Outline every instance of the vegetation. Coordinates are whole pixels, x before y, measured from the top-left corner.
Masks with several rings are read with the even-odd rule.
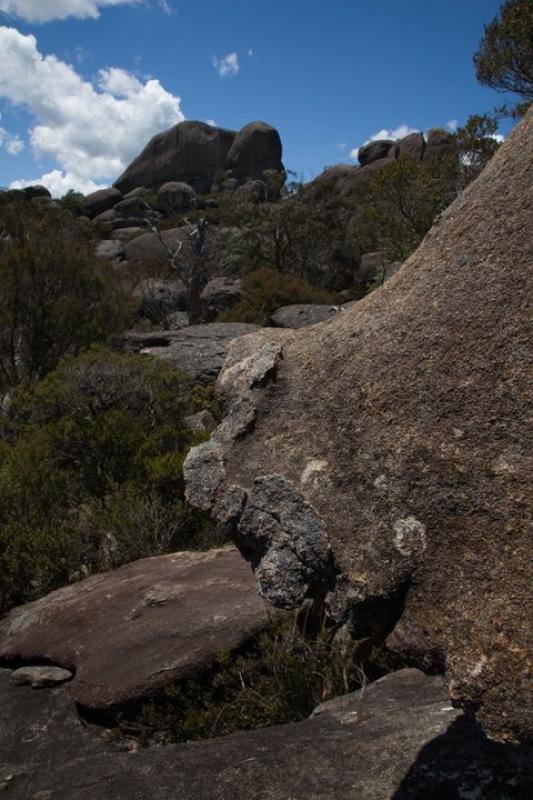
[[[514,107],[503,106],[499,113],[509,113],[514,116],[523,116],[533,99],[533,3],[529,0],[507,0],[501,7],[499,13],[485,28],[479,49],[473,57],[477,78],[480,83],[501,92],[509,92],[517,95],[520,99]]]
[[[240,303],[220,315],[220,320],[227,322],[240,322],[255,323],[260,325],[266,324],[274,311],[284,305],[299,303],[330,303],[335,302],[336,298],[335,294],[314,287],[304,279],[293,275],[281,273],[267,266],[247,273],[243,278],[243,298]]]
[[[220,654],[211,670],[196,678],[173,686],[134,707],[119,712],[116,721],[119,730],[137,738],[145,745],[155,742],[180,742],[216,737],[240,730],[247,730],[306,719],[319,704],[342,694],[359,689],[369,680],[381,676],[385,670],[380,661],[382,657],[367,641],[359,642],[341,637],[337,629],[323,624],[315,635],[300,628],[293,614],[280,612],[274,615],[264,631],[254,638],[241,652]]]
[[[188,448],[202,439],[185,428],[184,415],[206,405],[206,399],[193,393],[188,379],[170,367],[140,356],[118,354],[101,347],[94,347],[79,357],[70,357],[39,383],[21,385],[13,392],[8,409],[2,417],[0,447],[0,609],[29,600],[87,574],[114,567],[137,558],[185,548],[209,546],[213,542],[211,530],[202,516],[195,514],[184,505],[182,466]]]
[[[77,353],[92,343],[109,341],[113,335],[124,330],[131,314],[130,302],[105,264],[99,264],[94,257],[87,230],[76,218],[58,208],[39,208],[22,201],[2,202],[0,197],[0,389],[6,390],[24,379],[38,380],[56,367],[63,356]]]

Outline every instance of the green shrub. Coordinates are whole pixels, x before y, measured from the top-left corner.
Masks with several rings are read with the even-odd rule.
[[[293,614],[279,611],[271,619],[265,630],[257,636],[240,652],[219,654],[212,669],[200,677],[170,687],[146,701],[119,712],[116,719],[119,729],[137,736],[145,745],[154,742],[180,742],[221,736],[232,732],[303,720],[308,717],[316,706],[341,694],[356,690],[366,683],[367,676],[376,678],[385,671],[373,663],[374,657],[367,642],[347,641],[338,636],[336,630],[323,625],[314,637],[299,629]]]
[[[77,577],[119,565],[133,559],[187,547],[205,547],[213,543],[213,532],[204,517],[185,506],[182,467],[188,449],[206,437],[189,431],[184,424],[184,416],[210,400],[192,396],[189,378],[170,367],[143,356],[119,354],[96,346],[83,355],[67,359],[37,385],[20,385],[13,393],[7,415],[3,419],[0,443],[0,573],[3,579],[0,589],[0,609],[32,599]]]
[[[241,322],[265,324],[273,312],[281,306],[298,303],[333,303],[336,299],[336,294],[314,287],[303,278],[279,272],[266,266],[248,273],[244,276],[242,285],[243,297],[239,303],[221,314],[219,320],[229,322]]]
[[[84,226],[68,213],[56,208],[35,208],[21,201],[0,205],[0,230],[7,236],[0,248],[0,389],[14,386],[23,379],[40,379],[56,367],[63,356],[79,352],[94,342],[108,340],[112,335],[124,330],[130,320],[130,305],[108,265],[95,258]]]

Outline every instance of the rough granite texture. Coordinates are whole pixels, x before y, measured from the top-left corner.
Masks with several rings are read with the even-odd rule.
[[[249,424],[237,426],[237,435],[217,437],[219,476],[211,501],[213,512],[239,541],[239,519],[257,478],[279,476],[322,522],[339,575],[328,597],[333,613],[358,623],[370,605],[403,597],[403,612],[387,642],[396,653],[421,665],[445,669],[453,699],[475,709],[483,726],[495,739],[533,738],[530,601],[531,581],[531,535],[525,522],[531,509],[531,314],[533,246],[532,236],[533,110],[503,145],[479,178],[443,213],[418,249],[386,285],[326,324],[299,331],[266,330],[230,346],[227,367],[218,378],[224,400],[235,368],[233,353],[245,347],[251,357],[269,345],[279,348],[277,365],[264,382],[237,391],[228,405],[229,418],[235,415],[240,393],[244,393]],[[197,470],[187,490],[191,502],[201,491],[201,470]],[[287,585],[287,605],[291,605],[291,586]]]
[[[506,745],[487,741],[474,721],[450,706],[442,677],[427,677],[414,670],[405,670],[388,676],[360,691],[327,704],[314,718],[298,723],[236,734],[214,740],[125,752],[98,737],[95,730],[80,725],[66,691],[60,688],[36,692],[24,687],[10,687],[8,670],[0,670],[0,793],[7,800],[214,800],[432,800],[526,800],[533,789],[533,763],[531,747]]]
[[[54,592],[39,600],[13,609],[0,622],[0,662],[48,662],[75,672],[69,687],[70,697],[81,705],[92,708],[105,708],[144,696],[153,690],[173,681],[187,678],[210,666],[217,653],[235,649],[265,625],[268,607],[258,595],[250,568],[235,547],[204,552],[184,552],[140,560],[113,571],[94,576]]]

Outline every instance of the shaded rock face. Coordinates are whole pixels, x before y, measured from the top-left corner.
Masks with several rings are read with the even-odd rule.
[[[233,131],[214,127],[195,121],[185,121],[153,137],[141,153],[118,179],[114,185],[124,193],[141,186],[157,190],[166,182],[177,181],[186,183],[198,193],[204,193],[210,190],[213,177],[217,171],[224,168],[227,156],[237,133]]]
[[[186,308],[187,294],[184,283],[178,278],[172,281],[168,280],[151,278],[142,281],[134,288],[133,295],[139,302],[138,314],[150,320],[155,324],[160,324],[167,319],[172,312]]]
[[[294,305],[284,306],[276,310],[272,315],[270,319],[270,324],[275,327],[283,328],[296,329],[319,323],[334,317],[338,310],[335,306],[318,304],[292,304]]]
[[[0,621],[0,660],[45,660],[76,672],[69,686],[70,695],[75,702],[90,708],[105,708],[144,696],[154,689],[191,676],[210,666],[216,654],[236,648],[264,626],[266,619],[266,606],[258,596],[250,569],[235,548],[205,552],[186,552],[140,560],[117,570],[95,576],[54,592],[38,601],[14,609]]]
[[[222,367],[228,346],[232,340],[257,331],[259,326],[242,323],[211,323],[207,324],[190,326],[174,333],[168,346],[158,347],[146,347],[141,351],[163,361],[168,361],[175,367],[188,373],[193,381],[201,383],[214,383]]]
[[[123,199],[122,193],[114,187],[97,191],[88,195],[83,199],[82,208],[83,213],[91,219],[111,209]]]
[[[386,158],[389,154],[390,149],[394,146],[394,141],[390,140],[375,140],[359,148],[358,155],[359,163],[363,166],[379,159]]]
[[[395,143],[395,157],[409,157],[414,160],[419,161],[423,159],[426,145],[423,134],[414,132]]]
[[[273,170],[280,174],[284,171],[281,161],[281,142],[278,132],[268,124],[261,122],[250,123],[239,132],[218,128],[196,121],[185,121],[162,133],[156,135],[113,185],[125,194],[138,187],[158,191],[162,185],[171,182],[183,182],[199,194],[209,193],[215,184],[219,189],[233,190],[247,179],[258,179],[263,177],[263,171]],[[222,173],[224,177],[221,187],[217,184]]]
[[[166,230],[160,231],[160,238],[152,232],[147,232],[135,237],[126,243],[124,250],[124,257],[128,262],[133,263],[145,260],[165,264],[169,262],[169,253],[167,247],[174,252],[181,244],[187,240],[188,234],[186,226],[179,228],[171,228]],[[159,240],[163,239],[163,243]]]
[[[206,742],[144,749],[134,753],[121,751],[79,723],[66,691],[60,688],[38,692],[10,686],[8,670],[0,670],[0,786],[11,800],[120,800],[128,796],[137,800],[245,800],[255,797],[265,800],[339,800],[346,797],[361,800],[427,800],[435,798],[474,798],[481,800],[522,800],[529,796],[533,775],[531,746],[512,747],[487,741],[474,722],[449,705],[443,678],[425,676],[415,670],[403,670],[322,707],[314,718],[297,723],[235,734]]]
[[[227,168],[232,170],[238,181],[247,178],[252,179],[261,179],[265,170],[272,170],[281,172],[284,168],[281,162],[282,152],[281,140],[277,130],[268,124],[259,121],[250,123],[241,129],[235,138],[227,157],[226,164]]]
[[[387,644],[403,658],[446,671],[453,699],[474,709],[486,730],[496,738],[520,739],[533,736],[531,663],[532,641],[527,616],[530,591],[530,542],[524,521],[531,506],[528,411],[532,398],[527,373],[532,357],[528,323],[531,283],[529,230],[533,152],[533,111],[529,113],[477,179],[443,214],[417,250],[386,285],[328,323],[300,333],[270,329],[232,344],[218,386],[229,414],[211,440],[215,461],[188,474],[187,496],[194,503],[198,497],[242,547],[239,525],[262,476],[278,475],[322,523],[338,573],[328,599],[332,614],[357,628],[374,603],[394,608],[393,598],[403,597],[401,613]],[[263,381],[243,381],[243,358],[249,376],[268,347],[278,352],[276,363]],[[247,526],[247,538],[261,540],[261,527]],[[194,465],[197,455],[193,449],[185,462]],[[329,575],[329,561],[325,558],[321,572]],[[212,482],[206,494],[202,474]],[[292,589],[288,584],[286,601],[291,605]]]
[[[158,192],[157,199],[157,205],[160,211],[169,214],[184,211],[195,208],[197,204],[196,196],[192,188],[185,183],[176,181],[166,183],[161,186]]]
[[[221,276],[210,279],[202,291],[201,296],[201,302],[206,319],[213,319],[221,312],[230,308],[242,300],[242,284],[240,279],[236,279],[224,276]]]

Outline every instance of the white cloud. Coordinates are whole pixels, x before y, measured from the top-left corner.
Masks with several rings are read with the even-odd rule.
[[[168,0],[158,0],[158,5],[162,12],[169,16],[173,14],[175,12],[174,11]]]
[[[446,123],[448,128],[452,133],[456,132],[459,126],[458,120],[454,119],[451,119]]]
[[[100,184],[90,180],[84,180],[71,174],[66,174],[59,170],[54,170],[36,179],[30,180],[16,180],[10,183],[9,189],[21,189],[27,186],[34,185],[42,185],[46,186],[54,197],[61,197],[71,189],[86,194],[105,188],[108,184]]]
[[[156,79],[142,82],[129,72],[115,67],[100,70],[96,84],[86,81],[69,65],[52,55],[44,56],[38,51],[35,36],[24,35],[12,28],[0,27],[0,94],[14,105],[26,108],[34,117],[35,123],[30,132],[31,144],[36,157],[56,161],[61,169],[51,171],[37,180],[47,185],[61,186],[70,182],[67,189],[102,181],[108,183],[121,172],[153,135],[184,119],[179,98],[166,91]]]
[[[215,119],[210,118],[205,120],[206,124],[211,126],[213,127],[217,127],[217,123]]]
[[[500,144],[502,144],[504,142],[505,138],[506,137],[501,134],[492,134],[488,137],[493,139]]]
[[[212,62],[215,69],[221,78],[231,77],[237,74],[239,70],[238,56],[236,52],[232,52],[221,58],[219,58],[214,54],[212,58]]]
[[[405,124],[401,124],[393,129],[386,129],[384,128],[378,131],[374,134],[361,145],[361,147],[373,141],[386,139],[395,140],[401,139],[412,133],[417,133],[419,129],[415,129]],[[350,155],[356,161],[358,157],[359,148],[355,148],[351,150]]]
[[[144,0],[0,0],[0,12],[22,19],[28,22],[39,23],[48,22],[55,19],[61,20],[71,16],[83,19],[100,17],[100,8],[129,4],[133,5],[138,4]]]
[[[23,140],[17,135],[9,138],[5,145],[6,150],[10,155],[15,156],[19,154],[23,150],[25,146]]]

